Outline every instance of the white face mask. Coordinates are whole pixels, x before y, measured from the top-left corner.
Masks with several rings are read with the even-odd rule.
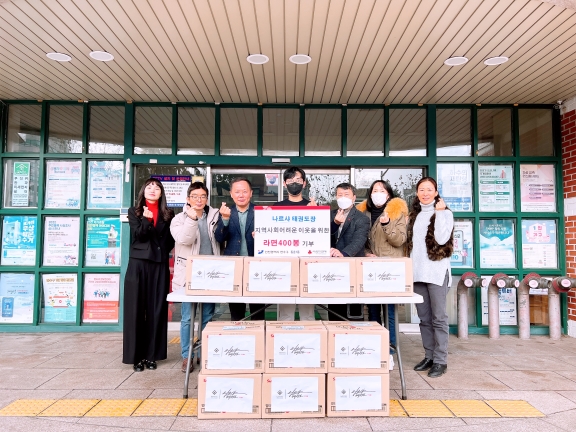
[[[375,206],[379,207],[385,204],[387,199],[388,199],[388,194],[384,192],[376,192],[371,194],[371,199]]]
[[[337,199],[337,203],[339,208],[344,210],[347,209],[352,206],[353,202],[350,198],[346,197],[341,197]]]

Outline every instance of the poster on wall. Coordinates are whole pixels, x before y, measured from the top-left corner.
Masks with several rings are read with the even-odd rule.
[[[86,274],[84,282],[83,322],[96,323],[117,323],[119,315],[119,298],[120,274]]]
[[[90,161],[88,165],[88,186],[87,207],[93,209],[112,209],[121,207],[122,189],[123,161]]]
[[[517,305],[516,288],[503,288],[499,290],[499,317],[500,325],[517,325]],[[488,314],[488,287],[482,287],[481,290],[482,312],[482,325],[485,326],[489,325]]]
[[[479,235],[480,241],[480,268],[516,268],[515,238],[514,220],[505,219],[484,219],[480,221]]]
[[[79,217],[45,217],[44,235],[43,264],[49,266],[77,266],[78,262],[80,219]]]
[[[451,267],[470,268],[474,267],[473,250],[473,230],[472,221],[468,220],[454,220],[453,247],[453,252],[450,263],[451,262]]]
[[[186,202],[187,192],[191,182],[191,176],[154,175],[153,175],[151,177],[161,181],[165,191],[168,207],[183,207]]]
[[[30,169],[30,162],[26,162],[16,161],[13,166],[13,179],[11,203],[12,207],[29,207],[29,191]]]
[[[444,200],[447,206],[453,211],[472,211],[472,172],[470,164],[437,164],[438,191],[440,195]]]
[[[31,266],[35,265],[36,259],[37,216],[5,216],[3,220],[2,235],[2,248],[1,265],[16,265]]]
[[[43,317],[43,322],[76,322],[77,297],[77,274],[42,274],[44,300]]]
[[[523,267],[530,268],[558,268],[557,251],[557,237],[556,222],[553,220],[522,220],[522,241]]]
[[[34,291],[34,274],[22,274],[2,273],[0,276],[0,300],[2,311],[0,318],[0,322],[5,323],[33,323]]]
[[[555,168],[553,164],[541,165],[521,164],[520,169],[521,197],[521,211],[526,212],[556,212],[555,174]]]
[[[45,208],[78,209],[80,208],[82,161],[48,161],[46,164],[46,201]]]
[[[120,266],[120,219],[116,217],[87,217],[86,234],[86,249],[85,258],[86,266]]]
[[[513,174],[513,165],[479,165],[478,176],[479,174],[479,201],[480,211],[489,212],[489,211],[504,212],[510,212],[514,211]]]

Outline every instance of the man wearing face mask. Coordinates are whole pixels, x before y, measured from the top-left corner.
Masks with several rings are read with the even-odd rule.
[[[355,188],[349,183],[341,183],[336,188],[336,196],[338,205],[338,209],[331,212],[331,248],[330,253],[332,257],[340,258],[343,257],[361,257],[365,256],[364,248],[370,229],[370,218],[355,208],[354,205],[356,198]],[[344,317],[347,317],[347,305],[338,305],[332,304],[328,306],[330,310]],[[350,310],[350,315],[357,316],[363,315],[360,305],[351,305]],[[329,320],[338,321],[342,319],[332,313],[329,313]],[[363,317],[354,320],[363,321]]]
[[[314,197],[309,200],[303,198],[302,193],[306,185],[306,176],[304,170],[297,167],[290,167],[285,171],[283,176],[284,184],[288,192],[288,198],[274,204],[273,206],[317,206]],[[290,304],[278,304],[277,321],[290,321],[294,320],[296,305]],[[298,306],[300,321],[311,321],[315,320],[314,304],[299,304]]]

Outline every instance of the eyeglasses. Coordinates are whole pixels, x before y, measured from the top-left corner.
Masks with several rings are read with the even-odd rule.
[[[207,199],[207,196],[205,195],[198,196],[196,195],[191,195],[188,197],[192,200],[197,200],[195,201],[203,200]]]
[[[303,179],[299,178],[293,178],[295,179],[290,179],[285,181],[286,185],[295,183],[302,184],[304,183]]]

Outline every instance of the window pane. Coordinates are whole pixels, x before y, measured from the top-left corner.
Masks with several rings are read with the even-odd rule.
[[[467,109],[436,109],[436,116],[437,140],[437,156],[471,156],[472,152],[472,146],[471,125],[470,121],[471,115],[471,110]]]
[[[206,155],[214,155],[215,135],[215,108],[204,108],[190,107],[188,108],[178,108],[178,149],[177,154]]]
[[[278,180],[280,178],[279,171],[271,168],[269,172],[245,173],[246,172],[236,173],[227,172],[223,173],[212,173],[211,185],[210,205],[219,209],[223,202],[230,206],[235,204],[230,194],[231,187],[230,182],[237,177],[243,177],[248,179],[252,184],[252,197],[251,202],[255,205],[262,206],[271,205],[278,201],[279,191],[281,184]]]
[[[555,165],[551,164],[520,164],[521,212],[556,212],[556,180]]]
[[[7,145],[7,152],[39,153],[40,147],[41,113],[41,105],[23,105],[11,104],[8,108],[8,122]]]
[[[454,247],[450,262],[452,268],[458,267],[461,268],[474,268],[474,258],[473,254],[474,248],[474,229],[473,227],[474,221],[467,219],[455,219],[454,222],[453,243]]]
[[[271,108],[263,110],[263,156],[299,156],[299,109],[277,109]]]
[[[511,219],[481,219],[479,231],[480,243],[480,267],[484,269],[509,268],[516,268],[515,229],[515,221]]]
[[[39,172],[39,163],[38,159],[5,159],[4,164],[4,207],[8,208],[13,207],[38,207],[38,187],[40,183],[38,178]]]
[[[113,209],[121,207],[124,162],[120,161],[106,161],[98,160],[98,161],[88,161],[88,172],[87,197],[86,208],[91,209]]]
[[[253,108],[221,108],[220,155],[242,155],[253,156],[257,155],[257,109]]]
[[[305,156],[341,156],[341,109],[305,109]]]
[[[384,109],[347,109],[347,156],[384,156]]]
[[[82,170],[82,160],[48,160],[46,163],[45,201],[45,208],[74,209],[80,209]]]
[[[520,156],[554,156],[553,142],[552,121],[552,111],[547,109],[518,109],[519,116]]]
[[[135,118],[135,139],[134,154],[172,154],[172,107],[136,107]]]
[[[7,296],[3,306],[3,312],[0,319],[1,323],[20,323],[33,324],[35,288],[35,275],[28,273],[2,273],[0,276],[0,296]],[[7,302],[8,308],[6,306]]]
[[[389,114],[390,142],[390,156],[426,156],[427,152],[426,148],[427,144],[426,129],[426,110],[422,109],[390,109]]]
[[[511,109],[478,109],[478,156],[509,156],[513,155],[512,138]]]
[[[391,186],[395,195],[404,199],[410,207],[412,201],[416,194],[416,183],[421,179],[424,174],[424,169],[420,167],[392,168],[361,168],[355,170],[355,185],[357,189],[357,202],[361,202],[367,198],[367,191],[374,180],[383,180],[388,182]]]
[[[558,269],[558,258],[557,235],[556,220],[551,220],[522,219],[522,260],[523,268]],[[544,295],[548,294],[547,289]]]
[[[38,231],[37,216],[6,216],[3,218],[2,231],[2,246],[1,265],[34,266],[36,262],[36,248],[38,239],[37,235]]]
[[[49,111],[49,129],[48,152],[59,153],[82,153],[83,110],[85,106],[80,105],[51,105]]]
[[[124,136],[125,110],[123,106],[92,106],[90,110],[89,142],[88,153],[105,154],[124,154]]]
[[[487,164],[479,164],[478,169],[479,193],[479,206],[481,212],[513,212],[515,208],[514,205],[514,165],[498,164],[491,165]]]
[[[79,265],[78,258],[80,235],[80,217],[45,217],[44,223],[43,266],[73,266],[77,267]]]

